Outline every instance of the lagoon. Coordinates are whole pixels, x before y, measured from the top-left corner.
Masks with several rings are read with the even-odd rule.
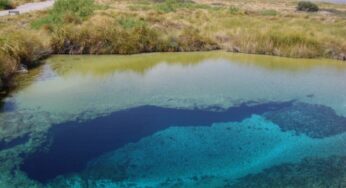
[[[282,175],[282,168],[296,169],[283,174],[306,186],[313,182],[305,181],[301,182],[299,178],[318,178],[320,186],[340,183],[345,171],[346,156],[346,81],[346,64],[339,61],[320,59],[297,59],[255,55],[236,54],[220,51],[208,52],[178,53],[159,53],[124,56],[109,55],[101,56],[52,56],[41,66],[26,74],[16,77],[17,87],[2,102],[0,113],[0,185],[28,185],[42,187],[82,187],[87,185],[93,187],[175,187],[218,187],[222,186],[245,187],[255,180],[264,186],[272,186],[272,182],[290,185],[284,178],[268,181],[268,174]],[[333,168],[342,172],[334,176],[316,172],[317,165],[321,169]]]

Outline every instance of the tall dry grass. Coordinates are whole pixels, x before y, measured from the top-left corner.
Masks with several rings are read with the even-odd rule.
[[[138,20],[138,18],[128,16],[126,19],[115,17],[96,16],[88,21],[80,25],[69,24],[58,28],[52,32],[51,46],[55,53],[64,54],[129,54],[149,52],[189,51],[207,50],[218,49],[218,45],[209,38],[201,35],[199,31],[189,28],[183,29],[181,33],[177,34],[167,34],[152,26],[144,20]],[[103,27],[106,25],[110,25],[113,27]]]
[[[34,32],[25,30],[18,31],[14,31],[10,33],[6,33],[6,35],[0,32],[0,78],[4,81],[13,74],[17,71],[20,65],[24,65],[30,68],[38,64],[40,59],[49,54],[50,52],[49,48],[45,45],[38,34]]]

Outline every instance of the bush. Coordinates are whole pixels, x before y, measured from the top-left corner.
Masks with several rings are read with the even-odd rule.
[[[15,8],[13,4],[12,4],[10,0],[0,0],[0,10],[6,9],[4,10],[11,9]]]
[[[298,3],[297,10],[300,11],[312,12],[316,12],[319,11],[319,7],[315,4],[311,2],[307,1],[301,1],[299,2]]]

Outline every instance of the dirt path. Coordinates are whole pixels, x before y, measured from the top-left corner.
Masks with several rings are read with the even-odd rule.
[[[33,11],[42,10],[46,9],[50,7],[54,4],[54,0],[47,0],[47,1],[31,3],[28,3],[17,7],[16,9],[12,9],[12,10],[19,11],[20,14]],[[0,11],[0,16],[4,16],[8,15],[8,10],[4,10],[6,11]]]

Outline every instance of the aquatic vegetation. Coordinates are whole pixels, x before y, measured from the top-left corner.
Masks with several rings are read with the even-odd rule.
[[[334,156],[326,158],[307,158],[296,164],[284,164],[276,166],[269,168],[258,174],[250,175],[240,179],[236,184],[231,185],[231,187],[238,188],[242,188],[257,187],[259,188],[276,187],[288,188],[293,187],[346,187],[345,177],[346,179],[346,157]]]
[[[305,134],[311,137],[316,138],[322,138],[335,135],[340,134],[346,131],[346,118],[342,116],[338,116],[333,109],[325,106],[303,103],[295,103],[291,106],[279,110],[266,113],[263,115],[267,118],[280,126],[282,130],[286,131],[290,131],[294,130],[298,134]]]

